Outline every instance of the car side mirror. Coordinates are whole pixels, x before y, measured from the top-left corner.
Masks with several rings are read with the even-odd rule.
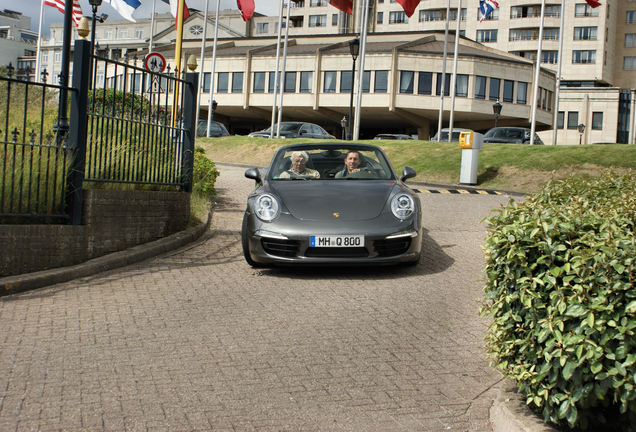
[[[245,171],[245,176],[246,178],[255,180],[258,184],[262,183],[262,178],[261,180],[260,172],[258,168],[250,168]]]
[[[416,176],[416,171],[412,168],[408,166],[403,167],[402,176],[400,180],[403,182],[410,178],[412,178]]]

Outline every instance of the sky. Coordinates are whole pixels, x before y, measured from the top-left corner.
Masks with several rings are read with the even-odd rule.
[[[0,10],[7,9],[23,13],[21,14],[31,17],[31,29],[37,32],[39,23],[40,5],[40,0],[0,0]],[[63,21],[63,14],[53,7],[44,6],[43,33],[47,35],[50,24]],[[279,4],[277,0],[255,0],[256,11],[268,15],[278,15],[278,10]],[[152,6],[153,0],[140,0],[141,5],[133,14],[133,18],[140,17],[138,18],[150,17],[152,10]],[[114,19],[123,19],[107,2],[103,2],[97,13],[105,13]],[[205,11],[205,0],[186,0],[187,7]],[[221,0],[221,10],[226,9],[238,9],[236,0]],[[93,12],[88,0],[79,0],[84,15],[91,16]],[[169,6],[161,1],[156,0],[156,13],[169,13]],[[216,0],[209,0],[209,14],[213,11],[216,6]]]

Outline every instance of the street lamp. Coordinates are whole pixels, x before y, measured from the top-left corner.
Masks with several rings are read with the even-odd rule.
[[[582,136],[585,130],[585,125],[581,123],[582,124],[578,124],[577,129],[580,135],[579,144],[580,146],[582,143]]]
[[[502,104],[501,104],[498,99],[493,105],[493,110],[495,121],[495,127],[497,127],[498,123],[498,119],[501,113],[502,108]]]
[[[345,140],[345,135],[347,124],[347,117],[345,116],[344,115],[340,122],[342,129],[342,140]]]
[[[351,90],[350,95],[349,118],[349,127],[347,135],[347,139],[350,140],[352,139],[351,128],[352,123],[353,125],[353,98],[354,94],[355,72],[355,68],[356,60],[358,56],[359,52],[360,40],[357,38],[349,41],[349,46],[351,55],[353,60],[352,65]]]

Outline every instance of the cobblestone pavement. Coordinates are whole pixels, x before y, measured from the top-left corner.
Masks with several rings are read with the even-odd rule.
[[[244,168],[222,166],[218,185],[219,195],[211,230],[197,243],[142,263],[34,291],[0,298],[0,431],[91,431],[95,430],[130,431],[317,431],[490,431],[489,412],[500,377],[489,367],[482,344],[486,323],[478,316],[483,260],[481,246],[485,231],[482,218],[509,198],[504,196],[422,195],[426,223],[425,254],[419,266],[412,268],[386,268],[298,270],[290,269],[254,270],[244,262],[240,248],[240,225],[246,195],[254,183],[243,177]]]

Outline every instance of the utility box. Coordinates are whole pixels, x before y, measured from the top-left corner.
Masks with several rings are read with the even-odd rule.
[[[478,161],[479,150],[483,144],[483,135],[479,133],[471,131],[460,133],[459,142],[460,148],[462,149],[460,178],[460,184],[475,185],[477,184]]]

